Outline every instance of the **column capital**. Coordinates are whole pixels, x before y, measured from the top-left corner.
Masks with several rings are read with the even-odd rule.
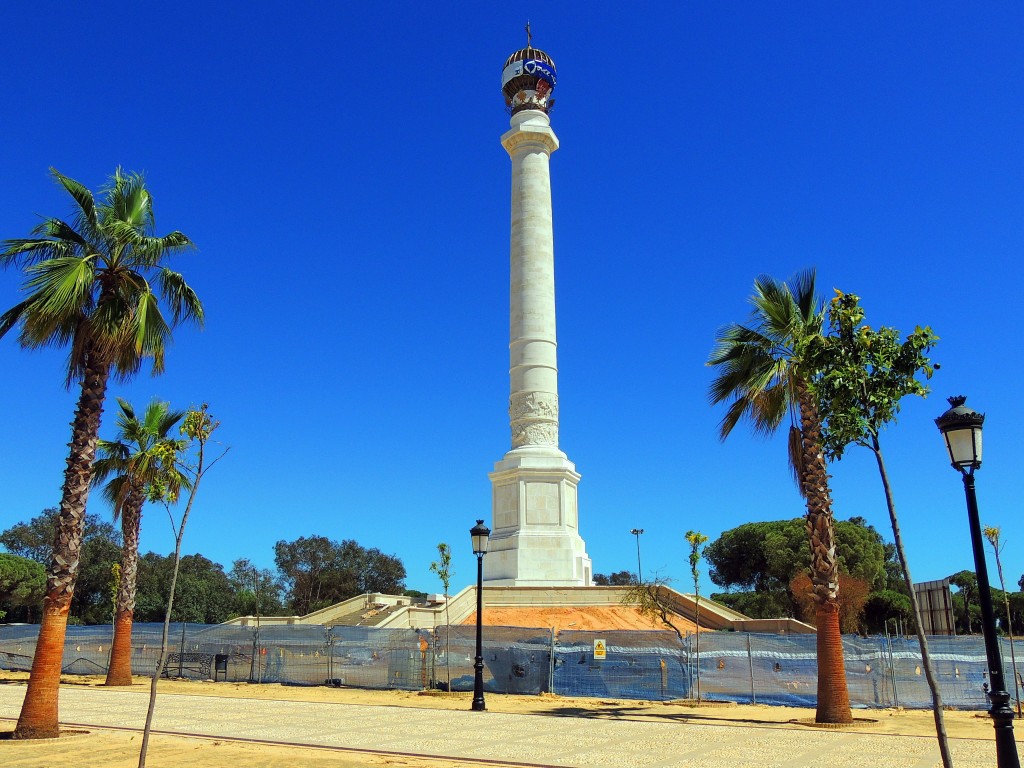
[[[550,154],[559,148],[559,141],[550,126],[526,123],[515,126],[501,137],[501,143],[510,156],[524,146],[531,146],[542,149]]]

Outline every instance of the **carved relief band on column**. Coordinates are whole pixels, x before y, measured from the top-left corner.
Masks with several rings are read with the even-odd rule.
[[[558,394],[547,392],[531,391],[529,392],[514,392],[510,398],[509,413],[511,421],[516,421],[527,417],[558,420]]]
[[[509,413],[511,424],[512,444],[514,448],[526,445],[539,445],[558,446],[558,397],[556,393],[542,392],[515,392],[510,399]]]
[[[558,424],[551,422],[533,422],[531,423],[516,423],[512,425],[512,447],[516,448],[528,445],[541,445],[558,447]]]

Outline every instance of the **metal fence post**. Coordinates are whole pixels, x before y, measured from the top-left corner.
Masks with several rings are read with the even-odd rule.
[[[693,661],[691,649],[692,645],[691,638],[691,633],[687,632],[685,641],[687,673],[687,698],[692,698],[693,690],[693,676],[694,672],[693,667]]]
[[[333,626],[327,626],[325,636],[328,653],[327,678],[329,680],[333,680],[334,676],[333,671]]]
[[[549,631],[549,668],[547,690],[548,693],[554,693],[555,647],[555,630],[552,626]]]
[[[752,704],[756,704],[756,696],[752,660],[752,655],[750,634],[749,631],[746,635],[746,641],[748,653],[748,663],[750,679]]]
[[[183,677],[183,663],[185,643],[185,635],[187,622],[182,622],[182,630],[179,653],[179,669],[178,678]]]
[[[263,652],[262,639],[260,636],[260,628],[258,624],[255,631],[257,650],[257,662],[256,666],[257,670],[257,682],[262,685],[263,677],[263,665],[262,658]]]
[[[249,682],[252,683],[255,681],[255,667],[257,654],[256,639],[257,635],[254,627],[252,637],[252,645],[250,669]]]
[[[894,657],[892,645],[892,638],[890,637],[886,623],[885,636],[887,644],[891,680],[893,691],[894,706],[899,708],[899,698],[894,663]]]

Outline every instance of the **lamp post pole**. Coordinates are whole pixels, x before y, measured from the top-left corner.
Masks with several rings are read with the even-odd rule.
[[[477,524],[470,531],[473,544],[473,550],[478,559],[477,578],[476,644],[476,652],[474,666],[474,694],[472,702],[472,711],[486,711],[484,695],[482,643],[482,562],[488,548],[490,530],[483,524],[483,520],[477,520]]]
[[[642,584],[642,575],[640,555],[640,543],[639,536],[644,533],[644,529],[640,528],[635,528],[630,530],[630,533],[636,536],[638,565],[637,580],[638,584]]]
[[[1013,732],[1014,711],[1009,705],[1010,697],[1005,685],[1002,660],[992,602],[975,489],[974,472],[963,472],[963,477],[977,578],[979,586],[979,600],[981,608],[984,638],[989,671],[990,690],[988,695],[992,706],[989,712],[994,724],[998,768],[1019,768],[1020,764]]]
[[[995,732],[997,768],[1021,768],[1013,731],[1014,712],[1009,705],[1010,697],[1005,685],[1002,660],[996,628],[975,488],[974,474],[982,463],[982,429],[985,417],[965,405],[966,397],[959,396],[948,398],[951,408],[935,421],[945,440],[952,466],[961,473],[965,491],[982,618],[982,626],[988,665],[990,711]]]

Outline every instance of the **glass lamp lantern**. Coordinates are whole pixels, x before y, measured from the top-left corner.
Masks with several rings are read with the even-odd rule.
[[[489,537],[491,531],[483,524],[483,520],[477,520],[475,525],[470,531],[472,542],[473,552],[477,555],[483,555],[488,551]]]
[[[961,471],[973,471],[981,466],[982,458],[982,432],[985,415],[978,413],[965,405],[966,396],[948,397],[951,408],[934,421],[943,436],[952,466]]]

